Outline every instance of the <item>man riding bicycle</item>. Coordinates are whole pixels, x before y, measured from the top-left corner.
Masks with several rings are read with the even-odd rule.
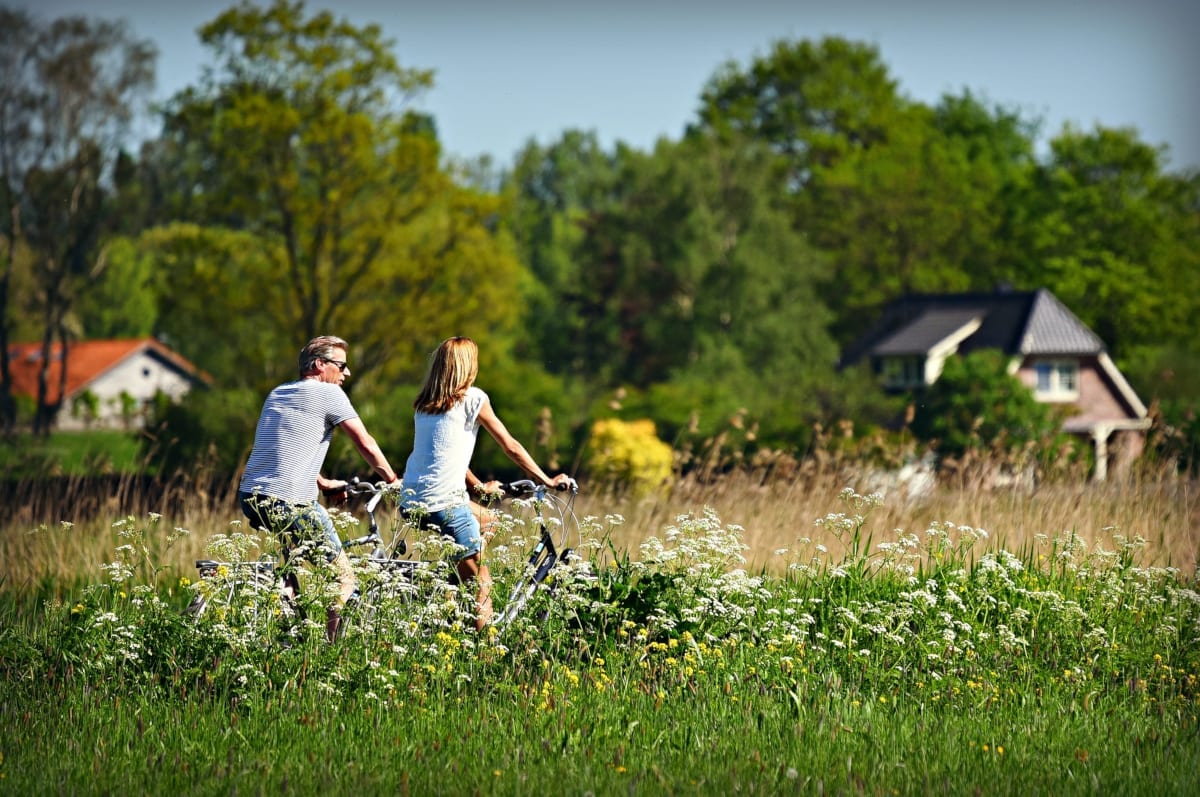
[[[355,591],[355,576],[327,510],[318,502],[318,492],[343,491],[347,483],[327,479],[320,474],[335,428],[343,428],[365,461],[387,484],[398,484],[398,476],[362,422],[341,386],[350,373],[347,359],[348,343],[335,336],[320,336],[308,342],[299,354],[299,380],[277,386],[267,397],[257,423],[254,444],[239,486],[240,507],[253,526],[276,533],[285,549],[303,541],[316,541],[336,570],[339,592],[336,602],[327,608],[326,636],[331,641],[336,638],[341,622],[340,609]]]

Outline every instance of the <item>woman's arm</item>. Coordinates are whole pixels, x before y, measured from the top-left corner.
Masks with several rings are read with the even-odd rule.
[[[554,487],[571,482],[570,477],[565,474],[560,474],[552,478],[543,471],[529,454],[523,445],[512,436],[494,411],[489,399],[484,402],[479,414],[480,423],[496,441],[508,458],[529,476],[541,484]]]

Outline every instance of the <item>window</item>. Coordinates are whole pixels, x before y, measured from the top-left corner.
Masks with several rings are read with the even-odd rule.
[[[885,387],[902,389],[925,386],[925,361],[923,357],[917,356],[904,356],[902,357],[891,357],[883,359],[880,364],[880,371]]]
[[[1036,384],[1036,394],[1038,398],[1045,400],[1073,400],[1078,398],[1079,390],[1079,366],[1077,362],[1071,361],[1046,361],[1035,364]]]

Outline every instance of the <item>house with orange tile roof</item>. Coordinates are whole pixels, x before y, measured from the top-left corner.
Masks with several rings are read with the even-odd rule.
[[[47,383],[49,402],[59,408],[55,425],[58,430],[77,430],[89,427],[141,426],[145,408],[160,393],[176,401],[194,388],[209,385],[209,378],[182,356],[154,338],[137,339],[76,341],[69,344],[66,359],[66,378],[60,395],[63,360],[62,344],[55,344],[51,350]],[[10,343],[9,354],[12,395],[36,401],[38,376],[43,364],[43,344],[39,343]]]

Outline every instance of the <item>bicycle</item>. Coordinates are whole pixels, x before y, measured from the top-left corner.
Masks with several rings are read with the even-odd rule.
[[[370,631],[404,622],[419,627],[419,611],[405,610],[404,604],[422,591],[418,584],[423,574],[428,574],[427,584],[458,585],[458,575],[445,559],[428,560],[404,558],[407,552],[406,533],[424,528],[418,512],[401,526],[405,530],[386,545],[380,536],[374,512],[384,488],[383,484],[369,485],[352,483],[349,490],[352,494],[375,493],[365,508],[372,530],[367,536],[343,545],[348,548],[361,544],[372,544],[376,546],[371,555],[360,561],[369,575],[374,577],[362,592],[355,612],[361,628]],[[534,522],[537,539],[503,608],[491,623],[500,629],[516,618],[558,565],[568,563],[582,541],[581,526],[572,508],[579,486],[574,482],[557,491],[524,479],[501,485],[501,500],[523,502],[534,510]],[[401,616],[391,618],[391,622],[382,617],[381,607],[398,604],[402,607]],[[549,583],[549,592],[553,592],[554,583]],[[567,498],[560,497],[559,492],[569,494]]]
[[[294,568],[287,565],[285,561],[269,554],[264,554],[254,561],[221,561],[213,559],[198,559],[195,563],[201,582],[183,614],[198,619],[205,615],[215,606],[221,607],[226,618],[238,625],[253,628],[275,627],[291,636],[306,616],[299,599],[299,581]],[[371,526],[368,535],[342,543],[347,547],[371,544],[379,539],[373,515],[374,506],[383,495],[372,499]]]
[[[422,610],[415,607],[414,598],[433,584],[456,586],[457,576],[444,558],[431,560],[408,558],[407,533],[422,525],[405,519],[389,543],[380,535],[377,511],[385,495],[393,490],[381,482],[371,483],[352,479],[346,489],[349,496],[369,496],[363,509],[368,522],[367,534],[341,543],[346,551],[371,546],[369,554],[351,557],[361,580],[360,587],[345,609],[350,622],[364,633],[382,633],[404,622],[419,628]],[[214,604],[224,607],[236,620],[256,627],[272,623],[290,634],[304,618],[303,608],[298,601],[299,584],[294,570],[272,556],[261,556],[257,561],[223,562],[209,558],[195,561],[201,579],[211,586],[200,587],[184,612],[195,619],[205,615]],[[513,622],[557,566],[571,561],[575,548],[566,543],[582,544],[580,524],[572,509],[578,486],[572,482],[567,499],[526,479],[502,485],[503,498],[528,504],[534,511],[537,541],[494,624],[501,628]]]

